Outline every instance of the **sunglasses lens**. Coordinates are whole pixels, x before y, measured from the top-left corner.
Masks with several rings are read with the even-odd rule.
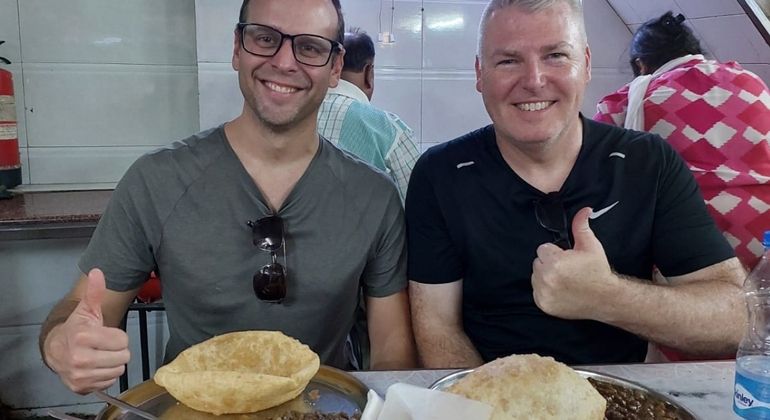
[[[571,249],[572,247],[569,237],[568,225],[566,212],[563,204],[557,193],[550,193],[539,200],[535,201],[535,211],[536,217],[541,226],[554,234],[555,240],[552,242],[563,249]]]
[[[256,295],[260,300],[277,303],[282,301],[286,295],[286,277],[284,267],[278,263],[273,263],[265,266],[253,276],[253,288]]]
[[[283,238],[283,227],[282,218],[275,216],[270,216],[259,219],[252,225],[253,237],[253,241],[254,245],[265,251],[276,251],[282,246]]]
[[[559,201],[547,200],[545,199],[538,202],[539,204],[535,206],[536,213],[539,220],[542,225],[547,228],[557,230],[565,229],[565,215],[562,203]]]

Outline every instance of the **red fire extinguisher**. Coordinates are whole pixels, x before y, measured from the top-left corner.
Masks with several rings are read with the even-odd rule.
[[[10,71],[0,68],[0,184],[8,188],[13,188],[21,184],[21,166],[18,139],[18,135],[16,111],[12,74]],[[0,62],[10,65],[10,61],[3,57],[0,57]],[[0,41],[1,46],[5,41]]]

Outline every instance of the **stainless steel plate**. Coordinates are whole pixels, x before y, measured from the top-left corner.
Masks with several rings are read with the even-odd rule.
[[[121,394],[120,398],[163,419],[203,420],[208,419],[227,420],[231,419],[248,420],[262,420],[274,418],[292,411],[330,413],[345,413],[349,415],[362,412],[366,404],[368,388],[356,378],[341,370],[326,366],[322,366],[300,396],[277,407],[255,413],[224,415],[219,416],[194,410],[179,402],[162,387],[149,380],[138,385]],[[96,420],[142,420],[138,417],[122,411],[118,408],[110,406],[101,411],[97,416]]]
[[[683,420],[693,420],[698,419],[689,409],[665,395],[639,384],[613,376],[581,369],[574,370],[584,377],[597,383],[593,385],[606,397],[604,390],[617,387],[618,393],[614,398],[608,398],[607,419],[624,418],[661,418]],[[621,411],[621,406],[625,405],[623,400],[624,396],[634,394],[643,396],[652,403],[660,405],[665,409],[666,417],[661,416],[649,417],[640,414],[629,417],[627,415],[615,416],[610,413]],[[444,391],[465,376],[473,371],[473,368],[452,373],[438,380],[431,385],[429,389]]]

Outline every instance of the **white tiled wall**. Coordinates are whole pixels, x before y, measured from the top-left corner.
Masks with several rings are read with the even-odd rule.
[[[621,19],[627,24],[639,24],[657,16],[661,15],[667,11],[671,10],[675,15],[684,12],[674,0],[647,0],[643,1],[629,0],[606,0],[613,8]],[[719,1],[731,1],[729,0],[716,0]]]
[[[477,44],[478,25],[485,6],[484,2],[432,1],[424,1],[424,8],[423,43],[424,47],[422,63],[425,70],[464,70],[473,71]]]
[[[4,56],[13,62],[19,62],[21,54],[18,19],[18,7],[17,0],[0,0],[0,40],[7,41],[0,49],[0,56]]]
[[[744,13],[739,14],[713,17],[707,17],[690,20],[690,24],[698,33],[709,49],[709,53],[721,61],[735,60],[743,64],[749,64],[770,63],[770,48],[755,28],[748,16]],[[736,48],[739,44],[740,48]]]
[[[770,48],[749,19],[737,0],[606,0],[624,22],[633,30],[640,24],[650,19],[658,17],[670,9],[675,13],[683,13],[709,55],[720,61],[728,61],[735,60],[753,70],[757,64],[761,67],[770,63]],[[761,71],[760,75],[766,83],[770,83],[766,71]]]
[[[129,165],[141,154],[153,148],[199,131],[197,65],[195,41],[195,7],[189,0],[136,0],[128,2],[106,2],[98,0],[74,0],[63,2],[52,0],[0,0],[0,38],[9,42],[0,48],[0,53],[15,62],[10,68],[14,72],[24,183],[56,189],[69,188],[74,184],[84,188],[114,185]]]
[[[422,101],[416,93],[423,91],[422,71],[416,69],[381,68],[376,71],[375,90],[371,101],[379,107],[397,113],[403,121],[413,129],[419,138],[422,130]]]
[[[19,4],[20,29],[23,47],[23,62],[69,63],[105,63],[175,65],[188,66],[195,63],[195,34],[194,7],[187,0],[165,0],[161,2],[154,0],[111,1],[87,0],[69,0],[65,3],[57,0],[21,0]]]
[[[715,0],[676,0],[676,2],[681,8],[683,14],[689,18],[715,17],[736,14],[744,14],[743,9],[737,1]]]
[[[195,0],[197,52],[198,63],[226,63],[230,63],[232,57],[235,25],[238,21],[239,10],[242,0]]]
[[[198,66],[200,125],[202,129],[218,125],[235,117],[242,111],[243,99],[238,84],[237,76],[230,63],[200,62]]]
[[[391,16],[393,24],[392,30],[396,41],[393,45],[377,45],[375,66],[379,68],[402,69],[419,69],[423,52],[422,25],[422,2],[418,0],[399,0],[394,2],[394,9],[391,11],[391,1],[369,0],[341,0],[347,27],[359,27],[368,32],[376,42],[380,27],[384,31],[391,31]],[[382,3],[382,9],[380,18],[380,7]]]

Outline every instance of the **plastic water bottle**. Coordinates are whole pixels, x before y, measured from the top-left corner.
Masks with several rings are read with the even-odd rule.
[[[765,251],[759,262],[751,272],[744,283],[744,287],[749,319],[748,328],[740,344],[736,357],[736,370],[733,411],[744,419],[770,419],[770,231],[765,231],[763,241]]]

